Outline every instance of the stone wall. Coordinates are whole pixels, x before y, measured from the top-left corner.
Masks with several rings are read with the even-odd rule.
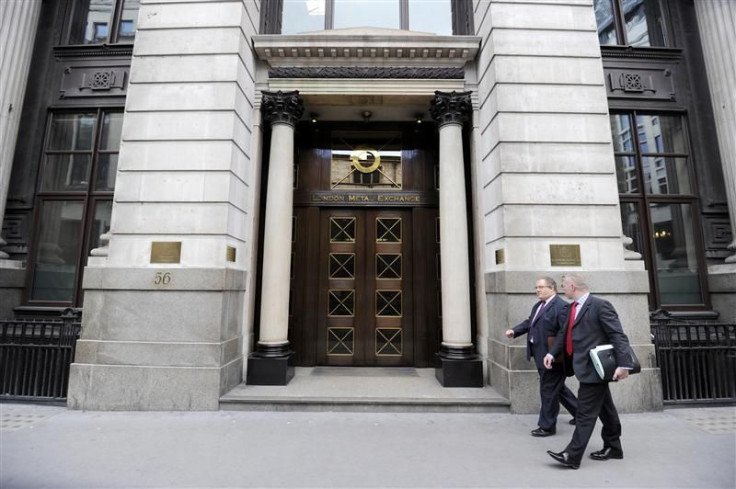
[[[244,352],[252,326],[249,319],[254,235],[261,136],[255,109],[255,58],[249,38],[258,31],[260,3],[252,0],[226,1],[142,0],[132,61],[108,249],[96,250],[85,272],[83,330],[70,380],[69,406],[78,409],[193,410],[218,408],[219,396],[242,381]],[[153,263],[152,242],[181,242],[180,259],[174,263]]]

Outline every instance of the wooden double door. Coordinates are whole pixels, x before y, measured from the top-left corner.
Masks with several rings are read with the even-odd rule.
[[[429,366],[438,347],[440,335],[438,257],[438,247],[434,236],[436,209],[388,208],[313,208],[297,209],[294,245],[290,337],[296,353],[297,365],[359,366]]]

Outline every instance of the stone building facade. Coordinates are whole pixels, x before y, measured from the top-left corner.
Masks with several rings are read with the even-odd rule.
[[[649,313],[661,309],[681,317],[736,321],[734,62],[727,54],[735,31],[733,5],[718,0],[661,2],[654,0],[398,0],[379,3],[332,0],[69,0],[5,3],[2,24],[14,48],[4,59],[1,74],[16,73],[12,83],[2,83],[3,138],[0,172],[4,249],[0,278],[2,315],[44,315],[72,306],[83,310],[83,332],[71,370],[68,404],[77,409],[217,410],[220,397],[241,383],[288,385],[294,365],[414,367],[436,368],[438,381],[447,387],[492,385],[518,413],[537,410],[537,373],[525,359],[524,345],[506,339],[503,331],[527,317],[537,276],[583,272],[593,292],[613,302],[645,370],[617,390],[619,406],[628,411],[659,409],[663,400],[649,332]]]

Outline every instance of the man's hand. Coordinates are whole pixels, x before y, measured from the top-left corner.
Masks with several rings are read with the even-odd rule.
[[[629,370],[624,368],[618,367],[615,371],[613,376],[613,380],[616,381],[626,379],[629,375]]]
[[[544,364],[545,368],[550,369],[552,368],[554,360],[554,356],[548,353],[544,358]]]
[[[512,329],[508,329],[507,331],[506,329],[505,336],[508,338],[514,338],[514,331]]]

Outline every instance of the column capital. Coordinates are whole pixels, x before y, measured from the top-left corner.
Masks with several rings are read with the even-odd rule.
[[[281,123],[289,125],[293,127],[300,118],[304,110],[302,99],[298,96],[299,92],[295,90],[287,92],[278,91],[276,92],[262,91],[262,98],[261,109],[265,121],[270,124]]]
[[[440,127],[449,123],[462,124],[468,120],[472,111],[472,104],[470,95],[471,91],[461,92],[447,92],[435,91],[435,99],[431,101],[430,113],[433,119],[437,122]]]

